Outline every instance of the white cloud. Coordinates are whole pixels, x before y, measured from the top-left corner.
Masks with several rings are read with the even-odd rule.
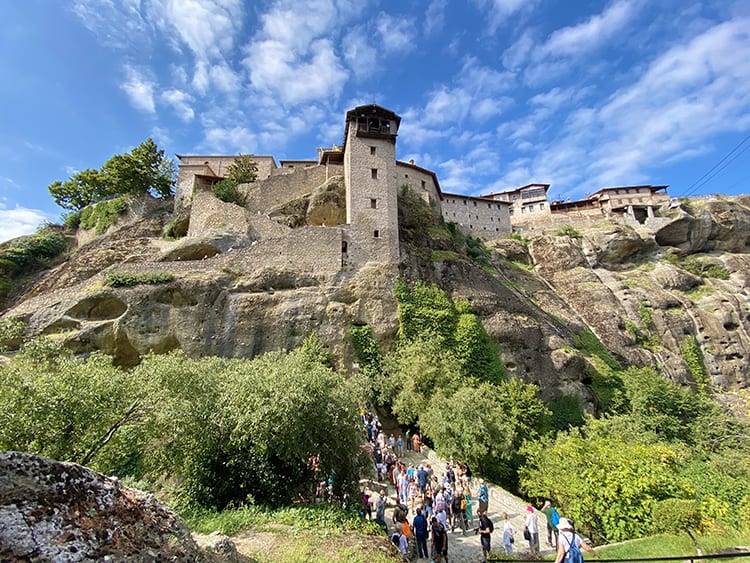
[[[490,26],[490,32],[495,32],[497,28],[511,16],[518,12],[525,10],[532,10],[535,6],[538,0],[476,0],[477,5],[488,13],[488,19]]]
[[[447,3],[447,0],[432,0],[425,13],[424,22],[424,33],[428,36],[438,33],[442,30],[445,23],[445,11]]]
[[[251,154],[255,152],[257,145],[257,139],[253,132],[244,127],[237,126],[232,128],[226,128],[218,127],[207,130],[202,146],[209,151],[221,154],[227,154],[244,153]]]
[[[577,108],[554,130],[548,129],[545,139],[538,139],[536,153],[532,161],[511,169],[500,181],[517,178],[516,170],[525,170],[527,181],[553,181],[557,187],[572,191],[578,196],[606,185],[626,185],[644,181],[665,182],[669,180],[649,177],[649,168],[705,151],[713,136],[721,133],[745,131],[750,127],[750,91],[737,85],[750,83],[750,25],[750,18],[737,19],[715,25],[696,36],[674,46],[644,66],[641,76],[600,103]],[[530,104],[541,112],[538,124],[549,117],[572,92],[553,89],[532,99]],[[512,127],[505,127],[501,133],[511,136]]]
[[[154,90],[154,83],[150,80],[146,78],[137,70],[130,66],[126,66],[125,71],[127,76],[125,81],[121,86],[122,90],[126,93],[131,103],[136,109],[149,113],[155,113]]]
[[[376,25],[380,39],[380,44],[386,53],[405,53],[412,50],[416,45],[414,38],[414,22],[410,19],[403,17],[395,17],[385,13],[381,12],[377,17]]]
[[[344,58],[349,68],[359,80],[370,76],[378,70],[378,65],[377,50],[370,42],[366,33],[364,26],[356,26],[345,35],[342,44]]]
[[[195,114],[190,104],[191,100],[191,96],[183,91],[175,89],[171,89],[161,93],[161,99],[168,104],[171,105],[181,120],[187,123],[193,120]]]
[[[0,203],[0,243],[17,237],[33,233],[41,223],[49,219],[41,210],[25,208],[16,206],[14,209],[4,209]]]

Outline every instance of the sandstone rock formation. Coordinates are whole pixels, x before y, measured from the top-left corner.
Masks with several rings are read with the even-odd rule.
[[[592,410],[597,407],[588,383],[589,362],[576,346],[576,336],[588,328],[625,364],[661,366],[670,378],[688,385],[696,383],[680,349],[694,336],[705,358],[710,385],[723,389],[747,386],[750,379],[747,359],[750,355],[750,198],[699,199],[665,211],[656,230],[606,221],[580,230],[580,237],[550,233],[532,238],[527,244],[519,240],[488,241],[490,263],[481,263],[466,254],[429,213],[418,220],[401,215],[401,263],[397,268],[374,261],[361,268],[348,268],[342,263],[340,234],[318,223],[342,220],[335,212],[341,195],[337,178],[323,179],[315,193],[293,193],[287,202],[303,202],[287,206],[278,192],[249,191],[248,200],[267,201],[280,212],[273,216],[217,201],[209,192],[196,195],[188,218],[179,216],[192,235],[173,241],[161,239],[169,214],[134,215],[117,228],[79,248],[68,261],[46,275],[5,314],[25,320],[29,334],[54,334],[79,354],[99,349],[112,354],[119,365],[136,365],[144,354],[181,348],[190,356],[252,357],[270,350],[295,348],[312,331],[317,331],[345,370],[354,362],[349,335],[350,324],[368,324],[385,350],[394,340],[398,327],[394,285],[398,277],[435,283],[456,297],[470,301],[500,351],[509,375],[538,384],[545,400],[575,394]],[[133,273],[170,272],[174,282],[115,289],[104,285],[104,274],[112,271]],[[418,221],[436,221],[430,228]],[[232,222],[224,231],[220,221]]]
[[[63,463],[19,452],[2,452],[0,456],[0,561],[50,561],[65,562],[88,561],[175,561],[196,562],[209,560],[192,539],[188,529],[176,515],[151,496],[123,486],[117,481],[75,464]]]

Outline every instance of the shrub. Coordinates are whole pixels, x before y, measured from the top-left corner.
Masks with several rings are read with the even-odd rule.
[[[571,225],[569,223],[553,233],[556,236],[567,236],[571,238],[581,238],[582,235]]]
[[[552,412],[550,422],[552,428],[556,430],[567,430],[571,427],[576,427],[584,425],[584,414],[577,396],[564,396],[559,399],[554,400],[548,403],[546,407]]]
[[[382,369],[382,355],[376,342],[368,325],[352,325],[350,331],[353,347],[358,360],[362,369],[369,372],[376,373],[381,373]]]
[[[701,391],[706,391],[708,384],[708,375],[703,354],[701,349],[697,342],[695,336],[689,335],[684,339],[680,345],[680,350],[683,361],[685,362],[697,387]]]
[[[588,355],[597,357],[613,370],[623,370],[621,365],[590,329],[586,328],[574,336],[574,342],[577,348]]]
[[[105,279],[105,285],[112,287],[132,287],[137,285],[146,284],[152,285],[166,283],[170,282],[174,280],[174,275],[168,272],[153,272],[141,273],[119,272],[111,272],[106,274]]]
[[[102,234],[115,222],[118,217],[126,212],[128,208],[125,196],[113,199],[105,200],[87,207],[80,211],[80,227],[87,231],[95,227],[95,234]]]
[[[219,199],[227,203],[233,203],[241,206],[244,205],[245,199],[241,192],[237,188],[237,183],[233,180],[229,178],[225,178],[214,185],[211,192]]]
[[[512,232],[510,236],[511,239],[516,241],[519,242],[525,246],[528,246],[530,242],[530,238],[524,237],[521,233],[517,232]]]
[[[54,228],[46,226],[39,229],[32,235],[22,237],[11,242],[5,250],[3,258],[5,268],[14,271],[40,266],[47,267],[50,261],[61,253],[65,247],[65,238]]]

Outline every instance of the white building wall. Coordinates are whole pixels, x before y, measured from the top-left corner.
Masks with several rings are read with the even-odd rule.
[[[508,203],[498,201],[494,201],[444,193],[441,204],[444,221],[457,223],[465,233],[475,237],[490,239],[509,236],[511,232],[511,226]]]

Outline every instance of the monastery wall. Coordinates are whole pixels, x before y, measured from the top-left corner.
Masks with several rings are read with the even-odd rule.
[[[399,190],[404,185],[409,185],[413,191],[423,199],[427,203],[431,205],[437,204],[439,201],[438,189],[436,185],[432,174],[426,173],[411,165],[396,161],[396,184]]]
[[[252,212],[259,211],[263,213],[279,205],[298,198],[311,192],[326,181],[326,173],[329,177],[343,174],[343,166],[334,166],[317,166],[308,168],[290,169],[288,173],[273,175],[262,182],[256,182],[240,189],[247,195],[246,208]]]
[[[193,204],[190,211],[190,220],[187,236],[191,237],[200,236],[212,229],[248,236],[250,231],[245,209],[233,203],[226,203],[215,197],[212,193],[200,190],[195,193],[193,199]]]
[[[458,195],[444,193],[441,205],[444,221],[457,223],[465,233],[475,237],[483,238],[488,240],[510,236],[511,230],[510,218],[507,203],[474,199]]]

